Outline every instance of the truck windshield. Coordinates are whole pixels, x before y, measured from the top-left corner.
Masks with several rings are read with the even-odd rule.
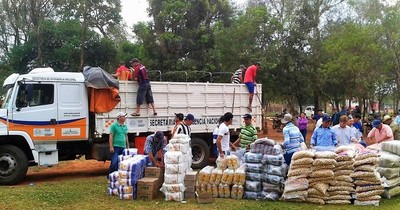
[[[1,106],[1,108],[8,108],[9,102],[10,104],[11,96],[11,95],[13,91],[13,87],[9,87],[11,88],[5,89],[6,95],[4,100]]]

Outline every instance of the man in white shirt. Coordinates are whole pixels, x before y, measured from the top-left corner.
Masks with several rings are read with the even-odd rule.
[[[356,143],[358,142],[353,130],[347,125],[348,121],[348,117],[345,115],[344,115],[339,118],[339,124],[332,127],[332,129],[335,133],[337,138],[338,144],[340,146],[344,145],[348,145],[352,143]]]
[[[225,155],[229,155],[230,147],[232,147],[234,151],[235,150],[235,146],[230,142],[230,132],[228,126],[232,124],[233,118],[233,114],[229,112],[228,112],[224,114],[224,122],[220,124],[218,131],[218,136],[216,142],[216,143],[218,150],[219,156],[223,159]]]

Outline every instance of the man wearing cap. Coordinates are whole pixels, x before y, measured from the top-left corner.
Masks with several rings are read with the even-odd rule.
[[[250,144],[254,142],[257,138],[257,132],[256,128],[252,124],[252,118],[251,114],[245,114],[242,118],[244,119],[244,123],[245,123],[242,127],[240,132],[239,137],[234,143],[235,147],[236,146],[240,145],[240,147],[247,150],[250,149]]]
[[[380,119],[375,119],[372,123],[373,129],[368,133],[367,138],[369,143],[380,143],[384,141],[387,141],[394,140],[393,133],[389,125],[383,124]]]
[[[330,128],[331,120],[332,119],[328,116],[324,116],[323,118],[322,116],[322,125],[315,130],[311,138],[311,143],[310,145],[312,148],[317,146],[322,148],[319,148],[323,150],[325,149],[323,148],[333,147],[338,145],[335,132]]]
[[[335,132],[338,143],[339,146],[348,145],[351,143],[357,143],[358,141],[355,135],[355,134],[354,130],[347,125],[349,120],[347,116],[345,115],[339,117],[339,124],[336,125],[332,127],[332,130]]]
[[[178,127],[179,127],[182,122],[183,124],[184,115],[181,113],[175,113],[175,125],[172,131],[171,132],[171,140],[177,131],[178,129]]]
[[[261,63],[257,62],[253,65],[249,67],[248,67],[245,73],[244,82],[247,87],[249,91],[249,97],[248,108],[251,113],[252,110],[252,104],[256,82],[256,78],[257,72],[260,68],[260,64]]]
[[[191,136],[191,129],[190,127],[195,120],[195,118],[193,114],[188,114],[185,118],[185,120],[179,124],[174,134],[184,134],[189,136],[190,138]]]
[[[216,142],[218,150],[219,156],[223,159],[225,155],[229,155],[230,153],[230,147],[232,147],[235,151],[235,147],[230,141],[230,132],[228,126],[232,124],[233,120],[233,114],[229,112],[228,112],[224,114],[224,121],[219,127],[218,132],[218,136]]]
[[[235,84],[241,84],[243,82],[243,78],[242,73],[243,75],[243,71],[247,70],[246,69],[244,65],[240,65],[239,67],[232,76],[231,78],[231,82]]]
[[[150,160],[150,165],[162,168],[164,167],[164,159],[166,143],[166,139],[162,131],[158,131],[154,134],[150,134],[152,135],[147,136],[144,148],[144,154],[148,155],[148,156]],[[161,149],[162,153],[162,157],[158,157],[158,153]]]
[[[384,115],[382,119],[382,123],[390,126],[390,125],[392,121],[392,117],[391,119],[390,115]]]
[[[125,126],[126,116],[127,114],[123,112],[119,112],[117,115],[117,121],[113,123],[110,127],[109,142],[109,150],[112,155],[111,160],[111,162],[109,170],[109,174],[113,172],[118,170],[118,156],[122,154],[122,153],[125,148],[129,148],[128,135],[127,137],[128,130],[126,124]]]
[[[147,70],[144,65],[140,64],[138,59],[134,57],[131,61],[131,65],[133,66],[134,70],[134,75],[133,79],[138,81],[139,87],[137,94],[136,104],[137,104],[135,113],[131,114],[133,116],[140,116],[140,108],[141,104],[143,104],[145,98],[148,105],[149,103],[153,110],[153,115],[157,115],[157,113],[155,109],[154,101],[152,92],[150,82],[148,75]]]
[[[285,126],[282,131],[284,138],[283,147],[285,150],[284,158],[286,163],[290,165],[293,154],[297,151],[301,150],[301,143],[305,142],[304,141],[304,138],[298,127],[293,124],[293,118],[291,114],[285,114],[281,122],[286,125]]]

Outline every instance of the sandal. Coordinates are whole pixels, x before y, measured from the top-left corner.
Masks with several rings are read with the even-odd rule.
[[[157,113],[155,112],[152,114],[155,116],[157,116]]]
[[[140,116],[140,114],[136,113],[132,113],[131,116]]]

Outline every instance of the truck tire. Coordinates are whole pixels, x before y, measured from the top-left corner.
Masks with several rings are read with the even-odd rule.
[[[197,138],[192,138],[191,140],[191,144],[193,159],[192,165],[191,167],[195,169],[199,169],[204,167],[209,164],[208,163],[210,155],[210,151],[209,150],[208,145],[203,139]]]
[[[25,176],[27,172],[28,168],[28,159],[25,153],[19,148],[15,146],[11,145],[2,145],[0,148],[0,185],[13,185],[21,181]]]

